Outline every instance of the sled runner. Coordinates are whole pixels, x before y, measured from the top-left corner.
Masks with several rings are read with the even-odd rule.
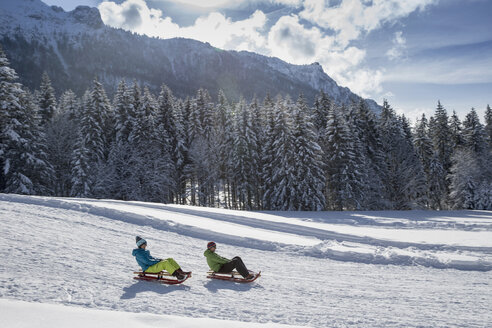
[[[249,272],[255,275],[252,279],[246,279],[241,276],[237,271],[235,271],[227,273],[219,273],[212,271],[208,271],[207,274],[207,278],[223,280],[236,282],[243,283],[249,283],[254,281],[261,275],[261,271],[260,270],[257,274],[251,271]]]
[[[134,279],[138,280],[149,281],[154,281],[160,283],[173,285],[174,284],[180,284],[187,280],[191,275],[191,271],[189,275],[185,275],[185,279],[179,280],[175,277],[168,273],[164,271],[162,271],[158,273],[150,273],[139,271],[134,271],[136,272],[132,272],[137,276],[134,276]]]

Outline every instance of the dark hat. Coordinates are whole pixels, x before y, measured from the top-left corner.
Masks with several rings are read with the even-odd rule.
[[[207,244],[207,248],[216,247],[216,243],[212,241]]]

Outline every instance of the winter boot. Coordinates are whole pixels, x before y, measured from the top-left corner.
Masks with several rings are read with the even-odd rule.
[[[185,272],[180,268],[179,267],[176,271],[180,274],[184,275],[188,275],[192,273],[190,272]]]
[[[186,279],[186,275],[182,274],[176,270],[172,275],[176,277],[178,281],[182,281],[182,280]]]

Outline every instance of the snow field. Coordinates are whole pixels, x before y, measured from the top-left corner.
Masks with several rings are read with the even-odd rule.
[[[0,299],[75,306],[81,308],[179,316],[185,319],[194,318],[218,319],[230,327],[230,321],[265,324],[283,324],[318,327],[488,327],[492,321],[490,306],[492,302],[492,272],[433,268],[408,263],[378,264],[365,264],[343,248],[339,251],[340,261],[317,255],[310,247],[288,243],[288,237],[296,231],[290,224],[271,223],[260,212],[264,225],[257,221],[246,221],[246,229],[258,229],[257,240],[239,235],[234,237],[234,230],[224,237],[213,228],[197,227],[181,223],[179,210],[175,210],[173,221],[169,218],[172,207],[155,204],[133,203],[123,210],[105,205],[116,202],[0,195],[0,243],[6,246],[0,250]],[[131,272],[137,268],[131,253],[137,233],[147,239],[151,253],[157,257],[174,257],[184,269],[193,271],[193,277],[182,285],[167,286],[133,280]],[[218,253],[226,257],[241,256],[250,269],[262,271],[262,277],[254,283],[246,285],[206,279],[207,266],[203,254],[208,239],[218,241]],[[459,228],[471,232],[491,232],[486,213],[481,212],[478,221]],[[286,218],[286,222],[321,222],[320,213],[285,213],[299,218]],[[209,224],[223,225],[221,210],[201,209],[193,215],[207,217],[203,212],[217,213]],[[467,251],[483,258],[491,257],[486,244]],[[266,242],[262,233],[265,229],[284,241]],[[414,226],[432,226],[431,222],[416,218]],[[372,243],[399,242],[395,236],[391,241],[371,239]],[[452,252],[464,252],[460,247],[449,242]],[[453,218],[448,218],[444,227],[435,230],[450,229]],[[160,218],[153,217],[160,206],[165,208]],[[322,247],[331,243],[327,238],[313,247]],[[342,240],[334,243],[331,251],[337,250],[336,244],[348,247]],[[254,215],[248,212],[235,212],[237,217]],[[311,238],[307,229],[296,236]],[[436,245],[425,245],[430,253],[435,252]],[[356,244],[365,251],[371,244]],[[357,223],[353,227],[363,229],[361,220]],[[469,217],[459,221],[475,220]],[[465,216],[475,213],[461,212]]]

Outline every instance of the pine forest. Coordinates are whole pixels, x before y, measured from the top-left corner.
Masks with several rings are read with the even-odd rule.
[[[273,95],[264,99],[240,100],[232,104],[220,91],[215,101],[206,89],[199,89],[193,98],[178,99],[165,84],[157,95],[135,82],[121,81],[111,102],[99,80],[94,79],[92,87],[80,96],[67,89],[57,98],[48,75],[44,73],[38,90],[31,92],[17,82],[17,75],[0,49],[0,192],[34,195],[132,200],[251,210],[281,210],[312,211],[329,210],[492,209],[492,109],[487,106],[483,124],[473,107],[464,119],[452,114],[438,101],[433,117],[420,116],[413,126],[405,116],[398,115],[386,100],[378,114],[368,108],[364,101],[341,107],[322,92],[314,99],[306,99],[301,95],[296,99]]]

